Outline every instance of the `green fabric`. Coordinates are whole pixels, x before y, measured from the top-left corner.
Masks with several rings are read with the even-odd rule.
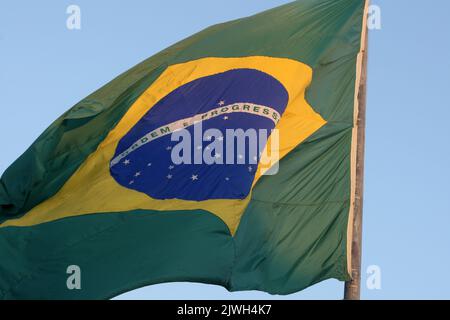
[[[347,280],[346,234],[349,208],[350,189],[349,170],[349,158],[351,139],[351,131],[343,129],[340,133],[328,135],[325,128],[281,161],[279,174],[271,177],[264,177],[256,186],[251,203],[243,217],[235,237],[236,249],[236,261],[231,280],[233,290],[247,290],[256,289],[276,294],[286,294],[295,292],[328,278]]]
[[[346,233],[350,196],[350,155],[355,85],[356,56],[359,51],[364,4],[364,0],[300,0],[251,17],[213,26],[169,48],[141,63],[77,104],[52,124],[14,164],[6,170],[0,181],[0,222],[26,214],[30,209],[54,195],[106,136],[137,98],[169,65],[206,57],[237,57],[258,55],[291,58],[313,67],[313,81],[307,92],[307,102],[329,122],[281,161],[279,174],[261,178],[254,190],[251,202],[233,239],[220,219],[206,212],[157,212],[147,211],[81,216],[30,227],[0,227],[0,298],[108,298],[115,294],[141,286],[166,281],[195,281],[220,284],[231,290],[257,289],[280,294],[295,292],[324,279],[333,278],[347,281],[346,258]],[[67,264],[82,264],[83,290],[69,291],[65,286]]]
[[[2,260],[0,264],[0,297],[7,299],[90,299],[109,298],[124,292],[147,284],[171,281],[191,281],[217,284],[226,286],[231,272],[231,262],[234,257],[233,242],[228,233],[226,226],[212,214],[200,211],[192,212],[175,212],[133,211],[134,212],[101,214],[80,218],[69,218],[28,228],[9,227],[1,231],[0,246],[2,250]],[[69,265],[78,265],[81,270],[81,290],[68,290],[66,284],[68,276],[66,270]]]

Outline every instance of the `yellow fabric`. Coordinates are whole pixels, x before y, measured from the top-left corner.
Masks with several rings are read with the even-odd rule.
[[[247,68],[259,70],[272,76],[282,83],[288,92],[289,98],[287,109],[275,128],[279,130],[279,155],[281,159],[309,136],[327,123],[305,100],[305,91],[312,81],[312,68],[302,63],[288,59],[255,56],[239,58],[206,58],[170,66],[144,93],[131,107],[118,124],[65,184],[57,194],[34,208],[20,218],[6,221],[0,227],[11,226],[30,226],[67,217],[98,213],[121,212],[139,209],[158,210],[163,211],[203,209],[221,217],[230,230],[231,234],[235,233],[241,217],[251,198],[251,194],[245,199],[195,201],[177,200],[160,200],[154,199],[143,193],[123,187],[112,178],[109,171],[109,163],[113,156],[119,140],[161,99],[177,88],[194,80],[234,69]],[[253,185],[257,182],[266,168],[259,168],[254,180]],[[272,143],[270,137],[266,149],[270,149]]]

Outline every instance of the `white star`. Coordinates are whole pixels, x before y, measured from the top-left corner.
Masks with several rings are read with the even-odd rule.
[[[197,150],[201,150],[202,148],[202,146],[197,146]]]
[[[243,159],[243,157],[240,153],[238,156],[239,159]]]
[[[220,101],[219,104],[221,106],[225,105],[225,101]]]
[[[228,181],[231,179],[228,177],[226,177],[225,180]]]
[[[132,180],[128,183],[131,185],[134,184],[134,180]]]
[[[141,175],[141,172],[135,172],[137,173],[133,176],[138,177]]]
[[[168,150],[168,151],[172,149],[173,148],[169,146],[165,149],[167,150]]]
[[[130,160],[126,159],[123,163],[125,165],[129,165],[130,164]]]
[[[220,157],[221,159],[221,155],[222,154],[219,153],[215,154],[215,158],[219,159]]]
[[[219,141],[223,141],[224,139],[223,135],[222,137],[221,135],[218,139]]]
[[[209,150],[210,150],[210,147],[208,146],[204,149]]]
[[[211,136],[207,136],[206,139],[207,141],[211,141],[212,137]]]
[[[192,178],[192,181],[198,180],[198,175],[192,175],[191,180]]]
[[[173,176],[169,174],[168,176],[167,174],[167,179],[172,179]]]
[[[253,169],[250,165],[248,168],[249,172],[252,172]]]
[[[225,117],[222,119],[227,120],[230,118],[228,116],[223,116]]]
[[[148,167],[152,166],[152,163],[148,163],[147,165]]]
[[[168,170],[171,170],[175,167],[171,165],[172,166],[167,167],[170,169]]]

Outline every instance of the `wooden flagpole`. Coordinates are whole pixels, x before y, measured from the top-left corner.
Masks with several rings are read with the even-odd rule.
[[[361,59],[357,62],[362,64],[356,75],[359,79],[357,99],[356,136],[356,159],[354,196],[354,200],[352,204],[353,208],[353,214],[351,248],[351,272],[352,280],[345,282],[344,300],[359,300],[361,287],[361,267],[362,245],[362,227],[363,205],[364,175],[365,139],[366,113],[367,70],[368,50],[367,10],[370,0],[366,0],[365,16],[363,22]]]

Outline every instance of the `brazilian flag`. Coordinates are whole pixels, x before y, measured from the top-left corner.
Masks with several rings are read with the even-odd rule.
[[[142,286],[173,281],[197,282],[221,285],[231,291],[260,290],[275,294],[290,294],[329,278],[349,281],[352,209],[355,165],[355,116],[358,111],[357,93],[367,2],[362,0],[300,0],[250,17],[213,26],[174,45],[132,68],[74,106],[54,122],[4,173],[0,181],[0,299],[105,299]],[[249,150],[234,154],[218,151],[218,145],[228,139],[227,131],[252,130],[271,132],[262,149],[252,157]],[[182,131],[194,134],[199,125],[212,134],[184,144],[201,159],[174,163],[173,156],[180,147]],[[277,161],[268,165],[262,160],[268,148],[278,155]],[[78,272],[80,285],[70,286],[71,269]],[[183,160],[189,152],[178,152]]]

